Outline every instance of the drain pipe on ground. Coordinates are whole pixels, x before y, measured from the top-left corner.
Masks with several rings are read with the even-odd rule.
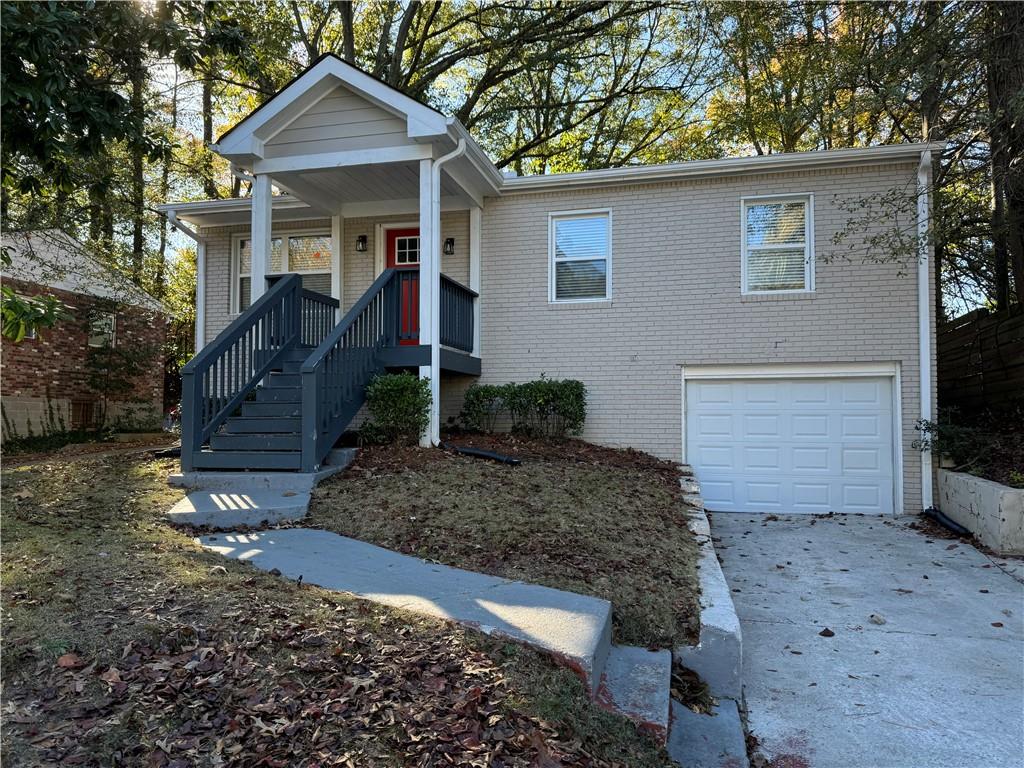
[[[439,158],[432,164],[430,197],[431,219],[437,226],[433,230],[430,246],[431,252],[431,274],[429,278],[433,287],[431,294],[430,375],[431,405],[430,422],[428,427],[431,444],[436,447],[440,444],[440,282],[441,267],[440,194],[440,177],[442,166],[464,154],[466,150],[466,142],[464,138],[460,138],[455,149]]]

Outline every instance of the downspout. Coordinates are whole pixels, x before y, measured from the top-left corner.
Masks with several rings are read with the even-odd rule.
[[[467,146],[464,138],[460,138],[455,149],[439,158],[433,163],[431,171],[431,219],[435,225],[432,238],[433,242],[429,244],[431,256],[430,262],[432,270],[430,277],[433,286],[431,308],[430,371],[431,404],[429,430],[430,441],[433,446],[438,446],[440,442],[440,280],[441,269],[440,192],[440,173],[443,165],[465,153]]]
[[[197,354],[205,345],[206,283],[206,248],[207,238],[179,221],[175,211],[169,209],[166,213],[168,222],[176,229],[192,239],[197,244],[196,283],[196,301],[194,339],[194,350]]]
[[[929,232],[930,204],[929,193],[932,169],[932,154],[929,148],[922,151],[917,178],[918,187],[917,210],[918,266],[918,324],[919,342],[920,420],[925,421],[934,421],[934,407],[932,394],[931,311],[933,299],[930,271],[930,255]],[[921,496],[922,508],[927,512],[934,509],[933,486],[933,458],[930,449],[921,450]]]

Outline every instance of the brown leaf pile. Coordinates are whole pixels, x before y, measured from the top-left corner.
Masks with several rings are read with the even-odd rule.
[[[505,700],[510,696],[500,665],[457,635],[431,634],[397,623],[378,633],[366,630],[366,621],[338,609],[334,620],[298,623],[277,607],[256,602],[246,612],[224,617],[228,631],[215,632],[180,624],[149,645],[138,641],[126,645],[115,664],[104,665],[70,653],[38,665],[32,684],[7,690],[3,717],[32,747],[42,763],[66,765],[136,765],[166,768],[192,766],[360,766],[399,763],[410,766],[586,766],[606,764],[589,757],[578,742],[563,738],[544,722],[521,714]],[[99,743],[116,740],[114,750],[97,750]]]

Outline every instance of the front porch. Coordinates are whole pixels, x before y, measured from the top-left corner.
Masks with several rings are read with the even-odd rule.
[[[498,193],[501,176],[459,124],[330,56],[319,62],[220,138],[212,148],[231,163],[232,173],[250,183],[248,199],[164,206],[172,223],[195,239],[198,247],[196,358],[183,369],[183,464],[186,468],[315,470],[362,406],[364,389],[373,375],[393,368],[413,369],[430,382],[432,406],[422,445],[439,443],[441,373],[480,375],[480,257],[483,197]],[[463,273],[445,275],[441,266]]]

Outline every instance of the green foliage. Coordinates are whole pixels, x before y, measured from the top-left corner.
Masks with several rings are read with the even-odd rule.
[[[586,416],[586,389],[582,382],[575,380],[554,380],[542,375],[540,379],[519,384],[511,383],[504,385],[473,385],[466,392],[462,414],[462,419],[467,428],[484,431],[493,431],[499,418],[504,414],[510,418],[513,431],[536,437],[561,438],[582,432]]]
[[[923,451],[927,450],[952,462],[952,469],[969,473],[1016,487],[1024,487],[1024,428],[1024,401],[995,412],[965,414],[954,408],[941,409],[937,421],[920,420],[915,427],[921,436],[913,442],[913,447]]]
[[[21,342],[25,337],[45,328],[51,328],[68,315],[62,303],[53,295],[41,295],[29,297],[18,295],[9,285],[2,285],[0,289],[0,316],[2,316],[2,336],[14,343]]]
[[[139,376],[152,369],[160,352],[158,346],[147,344],[118,342],[115,328],[114,344],[106,343],[98,347],[89,347],[85,364],[87,385],[100,395],[100,411],[96,420],[101,427],[106,423],[109,401],[130,401]],[[84,312],[83,330],[88,334],[93,323],[100,318],[112,315],[116,318],[120,305],[112,300],[96,299]]]
[[[507,385],[482,385],[478,383],[474,383],[466,390],[461,417],[462,422],[468,429],[485,432],[494,432],[497,421],[504,407]]]
[[[407,372],[395,374],[383,374],[375,377],[368,386],[366,394],[367,407],[372,421],[362,429],[360,436],[368,442],[397,442],[407,444],[415,444],[428,425],[431,400],[429,381]]]

